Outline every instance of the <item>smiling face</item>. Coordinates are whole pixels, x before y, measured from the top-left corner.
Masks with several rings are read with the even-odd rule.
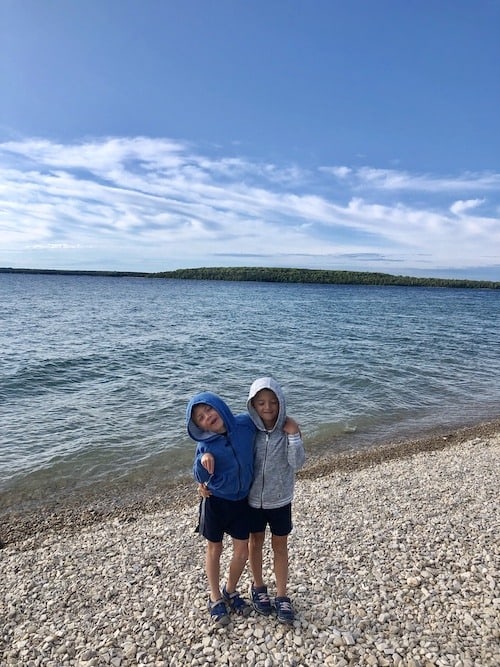
[[[194,406],[191,413],[191,417],[195,424],[202,430],[221,434],[226,432],[226,428],[224,422],[218,412],[211,406],[205,403],[201,403]]]
[[[268,389],[261,389],[252,400],[252,404],[259,417],[260,417],[266,429],[272,429],[276,422],[279,412],[279,402],[277,397],[274,392]]]

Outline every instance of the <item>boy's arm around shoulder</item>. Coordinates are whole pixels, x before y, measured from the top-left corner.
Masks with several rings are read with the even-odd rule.
[[[287,456],[289,465],[295,470],[301,469],[305,461],[305,450],[299,426],[297,422],[292,418],[287,416],[283,429],[287,436],[288,443]]]

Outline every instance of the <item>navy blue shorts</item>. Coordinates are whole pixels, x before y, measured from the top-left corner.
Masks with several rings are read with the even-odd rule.
[[[292,530],[292,521],[291,502],[289,504],[279,508],[273,509],[254,508],[250,507],[250,533],[264,532],[268,524],[272,534],[278,536],[287,536]]]
[[[199,533],[212,542],[222,542],[225,533],[236,539],[244,540],[248,540],[249,536],[249,507],[246,498],[238,501],[232,501],[220,498],[212,495],[202,500],[200,508]]]

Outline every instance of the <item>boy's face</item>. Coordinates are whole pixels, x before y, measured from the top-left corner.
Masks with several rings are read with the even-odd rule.
[[[211,406],[204,403],[194,405],[191,415],[194,422],[199,428],[203,430],[221,434],[226,432],[226,428],[224,423],[218,412]]]
[[[267,429],[274,427],[279,411],[279,402],[277,397],[274,392],[268,389],[261,389],[252,400],[252,405],[266,428]]]

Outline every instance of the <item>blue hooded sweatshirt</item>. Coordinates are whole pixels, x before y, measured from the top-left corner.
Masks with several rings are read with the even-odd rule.
[[[209,489],[213,495],[231,501],[241,500],[247,497],[253,478],[254,441],[256,428],[249,415],[245,413],[235,416],[225,402],[217,395],[211,392],[203,392],[194,396],[189,402],[186,413],[186,421],[188,434],[197,444],[193,468],[193,473],[196,480],[201,483],[207,483]],[[220,434],[202,430],[194,422],[192,418],[192,411],[194,406],[201,403],[209,405],[217,411],[225,424],[226,434]],[[208,472],[201,464],[201,458],[206,451],[214,455],[215,463],[214,475],[210,476]]]

